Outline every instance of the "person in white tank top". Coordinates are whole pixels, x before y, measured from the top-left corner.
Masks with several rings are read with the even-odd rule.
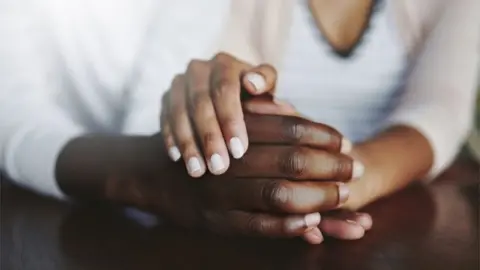
[[[357,9],[368,15],[360,35],[351,43],[348,35],[337,35],[320,26],[331,25],[320,0],[255,1],[251,0],[102,1],[86,0],[57,1],[5,0],[0,3],[0,16],[5,22],[0,29],[0,169],[15,183],[45,195],[62,199],[109,201],[153,213],[185,227],[203,227],[221,233],[284,237],[303,236],[309,243],[322,243],[323,233],[343,239],[358,239],[373,225],[369,214],[351,212],[418,179],[432,179],[451,163],[469,129],[473,104],[480,20],[475,11],[480,8],[476,0],[422,2],[412,8],[410,1],[357,1],[338,10],[354,16]],[[340,209],[346,211],[337,216],[329,212]],[[347,48],[337,46],[346,39]]]

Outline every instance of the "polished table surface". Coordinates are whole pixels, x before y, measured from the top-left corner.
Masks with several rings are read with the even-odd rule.
[[[413,186],[389,198],[367,207],[365,211],[371,213],[374,219],[374,227],[361,241],[345,242],[329,239],[321,246],[309,246],[299,240],[272,240],[264,239],[224,238],[204,233],[188,232],[166,226],[145,227],[124,217],[120,212],[90,207],[79,208],[37,196],[9,185],[4,181],[1,186],[1,270],[30,269],[34,270],[121,269],[318,269],[480,269],[479,229],[480,225],[480,179],[479,166],[471,160],[459,160],[434,184],[427,187]]]

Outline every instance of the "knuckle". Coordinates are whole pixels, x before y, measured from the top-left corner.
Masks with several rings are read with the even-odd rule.
[[[296,117],[286,117],[284,121],[286,136],[289,139],[295,141],[301,141],[304,137],[306,133],[307,129],[306,124],[300,118]]]
[[[233,57],[230,55],[224,52],[219,52],[221,53],[217,53],[214,57],[213,60],[217,62],[224,62],[233,60]]]
[[[166,117],[174,117],[174,119],[172,119],[172,125],[175,125],[177,121],[175,121],[175,118],[182,118],[187,114],[185,106],[184,106],[177,104],[172,104],[172,105],[169,112],[166,113]]]
[[[212,90],[212,98],[217,101],[222,101],[226,96],[234,94],[235,95],[239,94],[240,90],[240,88],[237,84],[232,82],[232,81],[225,78],[219,78],[215,84],[215,86]]]
[[[267,226],[266,224],[261,218],[254,215],[250,215],[247,219],[244,233],[247,234],[258,235],[262,234],[267,231]]]
[[[335,178],[350,178],[352,175],[352,162],[350,159],[346,158],[336,157],[338,158],[333,158],[331,162],[332,163],[331,168],[332,166],[332,177]]]
[[[219,123],[221,126],[223,130],[234,130],[237,128],[243,126],[241,125],[245,125],[243,121],[242,123],[242,113],[240,110],[240,117],[238,118],[234,117],[234,115],[227,115],[219,116]]]
[[[299,178],[305,175],[307,170],[307,165],[306,150],[301,147],[294,147],[287,150],[283,156],[279,160],[279,167],[280,171],[286,175],[291,178]]]
[[[195,90],[190,96],[190,105],[191,109],[193,112],[197,112],[203,106],[209,103],[210,101],[210,97],[207,91],[202,90],[198,89],[199,90]]]
[[[218,138],[218,136],[214,133],[210,131],[207,131],[202,137],[203,141],[203,145],[207,148],[211,146],[215,143]]]
[[[188,73],[192,72],[195,73],[203,69],[208,65],[207,62],[200,60],[196,59],[192,59],[188,64],[187,69]]]
[[[194,155],[197,153],[196,146],[194,141],[193,138],[187,138],[183,137],[185,138],[178,138],[178,146],[183,154],[186,155],[190,154],[191,156],[192,154]]]
[[[182,74],[179,74],[175,75],[173,80],[172,82],[172,86],[178,85],[184,81],[184,76],[186,75]],[[172,87],[173,89],[176,87]]]
[[[287,186],[281,182],[277,180],[267,181],[262,190],[262,197],[266,204],[276,210],[280,210],[285,208],[285,206],[289,204],[292,194],[292,190]]]

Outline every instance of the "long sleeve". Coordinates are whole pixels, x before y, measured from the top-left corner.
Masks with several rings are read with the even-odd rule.
[[[388,125],[395,125],[404,124],[415,128],[423,134],[429,141],[434,153],[434,162],[429,175],[430,179],[450,165],[470,130],[474,108],[480,39],[480,1],[474,0],[467,0],[451,1],[447,0],[442,2],[442,10],[437,19],[433,24],[412,69],[405,86],[405,91],[395,111],[388,120]]]
[[[216,43],[223,28],[230,5],[230,1],[216,0],[209,0],[207,6],[205,1],[184,0],[173,2],[164,3],[150,25],[148,31],[147,38],[142,49],[139,53],[133,75],[129,85],[130,91],[129,102],[122,132],[133,135],[148,135],[160,131],[159,119],[162,95],[168,90],[175,75],[185,73],[188,63],[193,59],[209,60],[217,52]]]
[[[22,5],[13,1],[1,1],[0,6],[0,132],[0,169],[6,173],[8,177],[18,184],[48,196],[63,197],[55,181],[55,167],[57,156],[63,147],[69,140],[83,132],[82,128],[73,121],[67,112],[56,104],[56,99],[59,94],[62,76],[56,68],[54,53],[55,49],[38,13],[40,9],[35,4],[29,5]]]

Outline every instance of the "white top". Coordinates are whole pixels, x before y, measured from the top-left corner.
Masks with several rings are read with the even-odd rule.
[[[279,98],[287,100],[294,105],[299,112],[315,121],[325,123],[336,128],[349,139],[357,142],[367,139],[385,128],[385,122],[394,108],[393,104],[397,96],[401,95],[403,90],[400,85],[407,68],[406,52],[391,19],[388,15],[384,5],[380,2],[372,16],[369,27],[351,56],[344,59],[335,54],[318,29],[308,7],[307,0],[297,0],[294,8],[292,24],[286,52],[282,68],[279,72],[279,82],[277,92]]]
[[[54,178],[56,158],[68,140],[85,133],[151,134],[159,131],[158,119],[160,99],[176,73],[183,72],[189,60],[193,58],[207,59],[212,56],[205,53],[215,40],[228,13],[229,0],[162,0],[42,0],[2,0],[0,6],[0,166],[17,183],[47,195],[63,197]],[[430,140],[435,152],[434,174],[450,163],[469,127],[473,101],[473,89],[454,89],[442,88],[444,92],[427,89],[416,98],[403,98],[398,101],[393,97],[404,96],[400,86],[407,67],[406,58],[387,12],[381,10],[375,15],[371,28],[351,59],[342,59],[333,55],[320,38],[308,15],[303,2],[297,2],[289,44],[282,68],[279,73],[278,96],[291,102],[308,117],[333,125],[354,140],[364,140],[388,124],[405,123],[418,128]],[[445,110],[447,105],[449,110],[458,114],[458,131],[452,132],[448,124],[432,125],[422,120],[422,113],[435,114],[437,110]],[[416,102],[425,102],[429,111],[411,111]],[[449,102],[454,91],[463,91],[459,102]]]

